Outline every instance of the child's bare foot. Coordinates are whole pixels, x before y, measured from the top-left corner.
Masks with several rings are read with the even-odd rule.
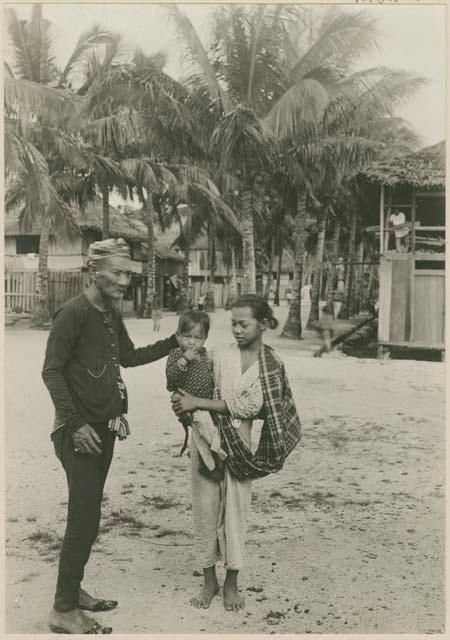
[[[245,600],[238,594],[237,581],[238,571],[234,570],[228,570],[227,573],[223,589],[224,599],[224,607],[226,611],[235,611],[237,612],[243,609],[245,605]]]
[[[191,598],[190,602],[193,607],[209,609],[211,602],[219,590],[219,585],[216,574],[215,566],[204,569],[204,584],[201,593],[196,597]]]

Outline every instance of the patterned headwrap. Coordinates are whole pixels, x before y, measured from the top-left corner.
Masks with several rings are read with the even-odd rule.
[[[88,263],[93,262],[110,257],[119,257],[129,259],[131,258],[129,245],[121,238],[112,238],[95,242],[89,245],[87,261]]]

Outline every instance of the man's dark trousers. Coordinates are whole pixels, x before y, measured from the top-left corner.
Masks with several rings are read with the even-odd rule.
[[[98,534],[101,512],[101,506],[104,486],[113,455],[115,439],[115,433],[109,430],[106,423],[91,424],[101,439],[101,455],[75,453],[72,436],[63,426],[52,435],[55,451],[66,472],[69,494],[67,524],[61,551],[54,607],[61,612],[76,609],[79,604],[79,590],[84,574],[84,568],[89,558],[92,546]]]

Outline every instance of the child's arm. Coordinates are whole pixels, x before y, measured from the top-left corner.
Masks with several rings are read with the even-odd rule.
[[[192,412],[199,410],[211,411],[216,413],[225,414],[230,413],[224,400],[216,399],[217,400],[196,397],[189,394],[181,389],[179,389],[177,396],[172,400],[172,404],[174,411],[178,416],[187,412]]]

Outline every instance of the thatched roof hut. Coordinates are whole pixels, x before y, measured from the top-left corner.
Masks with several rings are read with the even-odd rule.
[[[364,175],[371,181],[380,183],[390,187],[401,184],[407,184],[413,187],[426,189],[438,187],[445,188],[445,140],[434,145],[404,156],[395,157],[389,160],[375,162],[364,171]]]
[[[147,235],[147,227],[140,218],[139,211],[128,210],[122,211],[110,206],[110,229],[112,237],[121,237],[130,242],[140,242],[146,245]],[[83,213],[78,209],[72,209],[74,219],[81,232],[93,231],[102,232],[102,205],[100,201],[88,205]],[[19,216],[15,214],[5,215],[4,230],[4,236],[40,235],[39,225],[35,225],[30,229],[25,230],[21,227]],[[164,237],[156,237],[154,245],[156,256],[163,260],[183,261],[183,257],[172,246],[173,239]]]

